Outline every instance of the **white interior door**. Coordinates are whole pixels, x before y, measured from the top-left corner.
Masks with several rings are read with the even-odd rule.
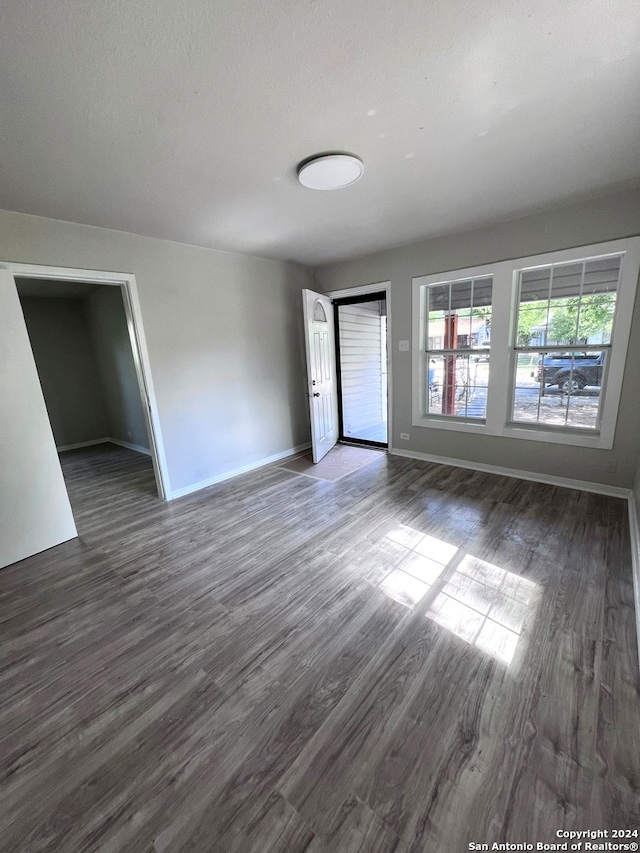
[[[5,269],[0,269],[0,562],[0,568],[47,549],[77,536],[75,525],[37,372],[13,276]]]
[[[312,440],[313,462],[319,462],[338,441],[338,407],[336,377],[335,336],[333,310],[331,302],[327,297],[309,290],[303,290],[303,313],[304,319]]]

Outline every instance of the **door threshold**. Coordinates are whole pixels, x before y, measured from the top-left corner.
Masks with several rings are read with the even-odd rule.
[[[358,446],[370,449],[377,450],[384,452],[388,452],[388,444],[360,439],[353,439],[341,437],[338,441],[338,444],[342,444],[348,446]]]

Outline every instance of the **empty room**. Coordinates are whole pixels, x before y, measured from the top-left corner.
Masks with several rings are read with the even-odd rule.
[[[632,1],[335,3],[328,0],[156,3],[6,2],[0,11],[0,628],[0,853],[460,853],[471,850],[638,850],[640,828],[640,296],[640,7]]]

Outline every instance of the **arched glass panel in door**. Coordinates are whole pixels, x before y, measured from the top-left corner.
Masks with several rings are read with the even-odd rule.
[[[313,321],[326,323],[327,321],[326,313],[323,305],[320,300],[316,300],[313,311]]]

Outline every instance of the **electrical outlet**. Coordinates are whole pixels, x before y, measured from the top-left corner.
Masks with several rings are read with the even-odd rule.
[[[408,352],[409,350],[409,344],[410,344],[409,340],[400,340],[399,343],[399,351],[404,352]]]
[[[408,433],[400,433],[400,439],[403,440],[410,440],[410,434]]]

